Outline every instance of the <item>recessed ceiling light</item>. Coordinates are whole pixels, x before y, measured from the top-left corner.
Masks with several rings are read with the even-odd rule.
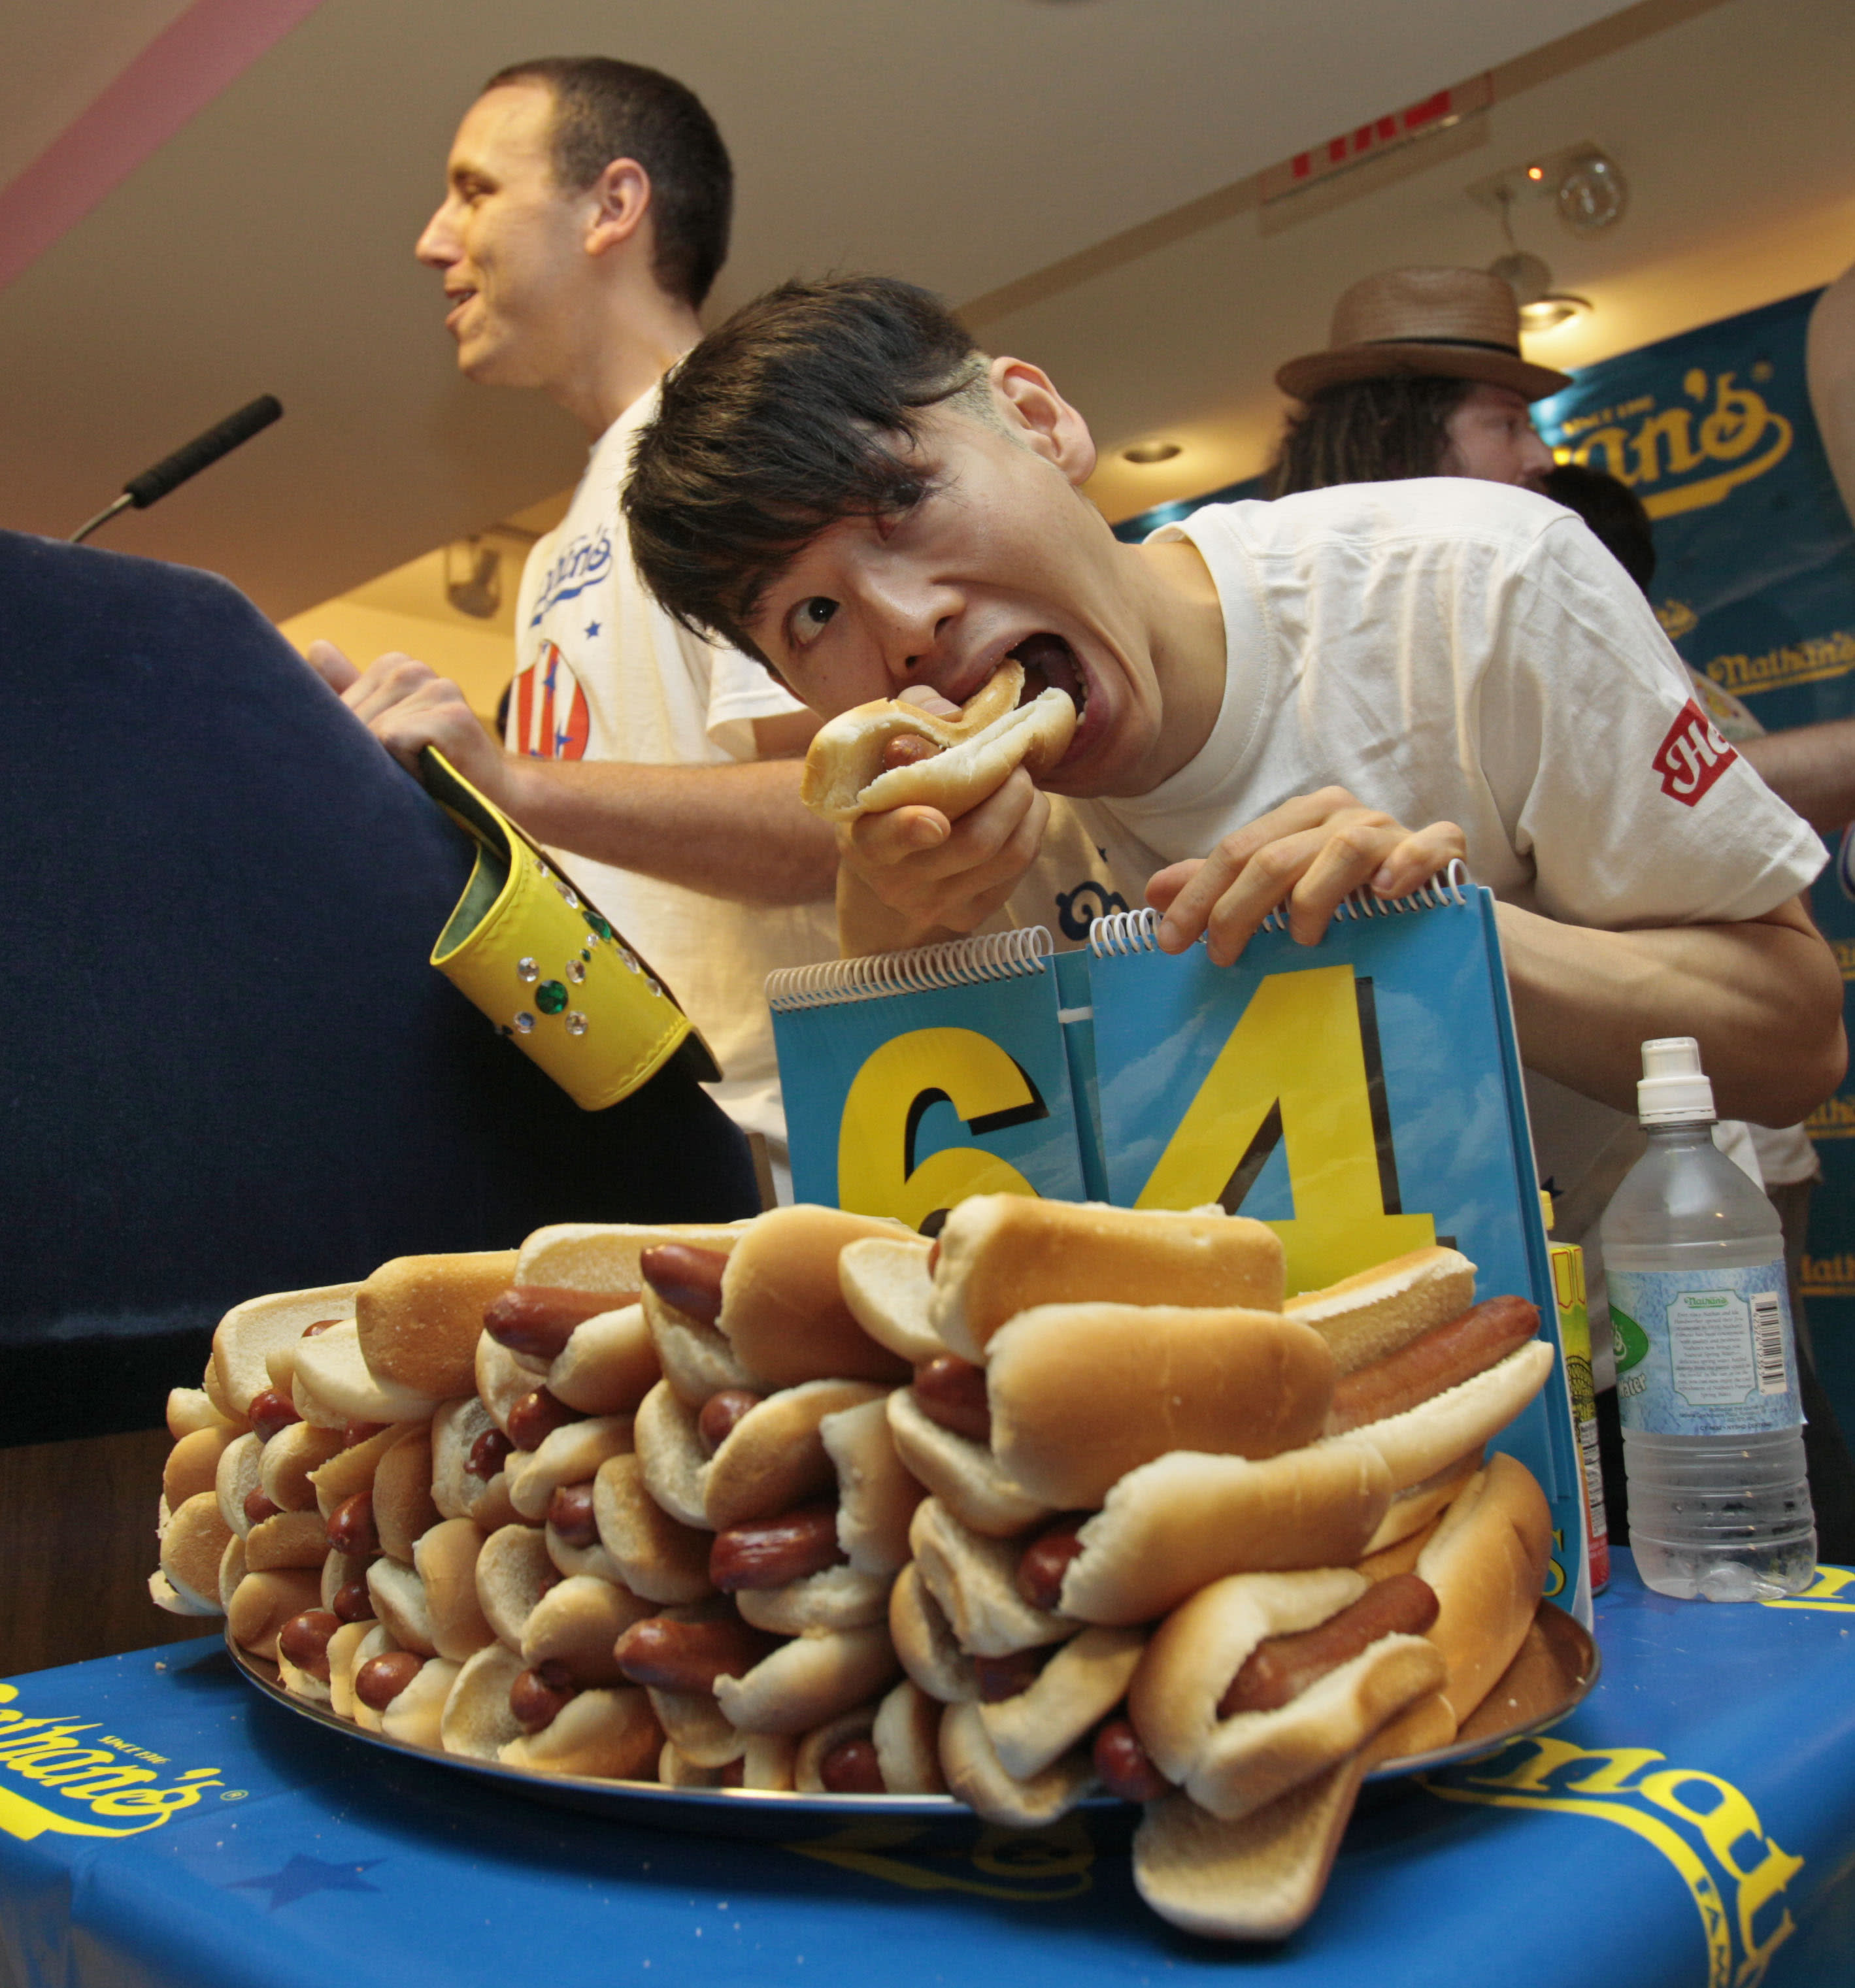
[[[1182,453],[1182,445],[1174,441],[1155,439],[1132,445],[1122,451],[1123,459],[1136,465],[1148,466],[1173,460]]]
[[[1522,330],[1532,335],[1552,330],[1571,320],[1589,313],[1594,307],[1588,299],[1571,293],[1548,292],[1519,306],[1518,314]]]

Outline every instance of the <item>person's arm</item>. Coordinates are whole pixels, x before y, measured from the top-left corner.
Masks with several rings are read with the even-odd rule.
[[[306,658],[386,748],[412,771],[425,746],[437,746],[461,773],[539,842],[732,901],[784,905],[828,901],[833,894],[838,859],[831,829],[806,811],[797,798],[801,768],[794,759],[699,766],[543,760],[506,752],[490,739],[459,688],[411,658],[390,654],[361,672],[330,644],[313,644]],[[756,741],[787,753],[800,750],[814,721],[805,717],[757,721]]]
[[[1841,719],[1769,734],[1738,743],[1735,748],[1775,793],[1821,833],[1836,833],[1855,819],[1855,719]]]
[[[1840,969],[1799,898],[1748,921],[1609,932],[1561,924],[1508,903],[1497,910],[1522,1058],[1532,1067],[1601,1101],[1633,1113],[1641,1041],[1658,1036],[1695,1036],[1721,1115],[1772,1126],[1798,1123],[1836,1088],[1847,1067]]]

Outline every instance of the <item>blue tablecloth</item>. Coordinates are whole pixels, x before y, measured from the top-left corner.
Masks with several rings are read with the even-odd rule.
[[[963,1825],[955,1844],[896,1822],[824,1832],[804,1844],[743,1843],[648,1829],[546,1807],[438,1765],[396,1758],[303,1720],[259,1696],[208,1641],[28,1675],[0,1692],[0,1979],[8,1988],[611,1988],[611,1984],[873,1982],[892,1988],[986,1982],[1126,1985],[1249,1968],[1328,1988],[1510,1981],[1518,1988],[1750,1988],[1855,1980],[1855,1572],[1825,1568],[1809,1598],[1775,1605],[1680,1604],[1644,1592],[1625,1556],[1598,1614],[1606,1674],[1586,1704],[1554,1733],[1432,1780],[1369,1788],[1315,1920],[1278,1948],[1232,1949],[1178,1935],[1146,1912],[1131,1886],[1122,1828],[1100,1816],[1032,1838]]]

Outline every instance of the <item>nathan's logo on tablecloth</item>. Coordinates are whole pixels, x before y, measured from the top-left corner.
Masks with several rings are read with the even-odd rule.
[[[1664,406],[1655,392],[1572,416],[1562,425],[1559,453],[1565,458],[1604,472],[1635,489],[1654,519],[1718,505],[1736,488],[1772,470],[1789,451],[1794,438],[1792,422],[1769,404],[1757,388],[1771,380],[1773,368],[1761,360],[1750,368],[1752,384],[1742,384],[1736,372],[1690,367],[1683,375],[1679,397]]]
[[[1801,1259],[1801,1282],[1805,1296],[1813,1297],[1855,1298],[1855,1253],[1843,1252],[1819,1255],[1806,1251]]]
[[[1708,1959],[1708,1988],[1758,1988],[1776,1950],[1796,1929],[1785,1894],[1805,1865],[1769,1838],[1750,1800],[1734,1785],[1711,1772],[1667,1766],[1665,1755],[1652,1749],[1622,1746],[1589,1750],[1543,1735],[1518,1742],[1489,1761],[1423,1780],[1429,1792],[1450,1801],[1552,1812],[1598,1819],[1628,1830],[1661,1853],[1685,1884],[1699,1915]]]
[[[106,1838],[133,1836],[161,1826],[174,1814],[197,1804],[212,1790],[222,1800],[238,1798],[242,1791],[225,1790],[218,1767],[191,1768],[177,1773],[169,1759],[103,1730],[100,1724],[59,1716],[32,1717],[12,1707],[18,1687],[0,1683],[0,1830],[27,1841],[46,1833]]]
[[[876,1821],[856,1823],[821,1838],[787,1844],[785,1848],[810,1858],[916,1892],[949,1890],[1025,1903],[1057,1903],[1080,1896],[1091,1888],[1096,1852],[1082,1817],[1071,1816],[1048,1827],[1030,1833],[987,1824],[970,1847],[951,1848],[926,1843],[929,1832],[919,1824]]]
[[[1690,807],[1696,805],[1738,755],[1691,698],[1684,706],[1657,749],[1651,764],[1661,777],[1661,791],[1667,796]]]

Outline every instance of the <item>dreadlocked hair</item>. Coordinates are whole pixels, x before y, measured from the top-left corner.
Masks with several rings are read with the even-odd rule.
[[[766,660],[746,631],[768,586],[824,529],[845,519],[892,516],[907,512],[929,492],[932,478],[905,458],[925,409],[965,395],[979,419],[991,416],[986,358],[952,314],[930,292],[892,279],[849,276],[786,283],[744,306],[703,340],[665,380],[658,412],[639,436],[622,505],[634,560],[647,586],[675,620]]]
[[[1471,389],[1472,382],[1406,373],[1340,383],[1317,392],[1301,411],[1291,414],[1275,458],[1268,472],[1268,494],[1274,498],[1345,484],[1422,478],[1437,475],[1448,444],[1446,424]]]

